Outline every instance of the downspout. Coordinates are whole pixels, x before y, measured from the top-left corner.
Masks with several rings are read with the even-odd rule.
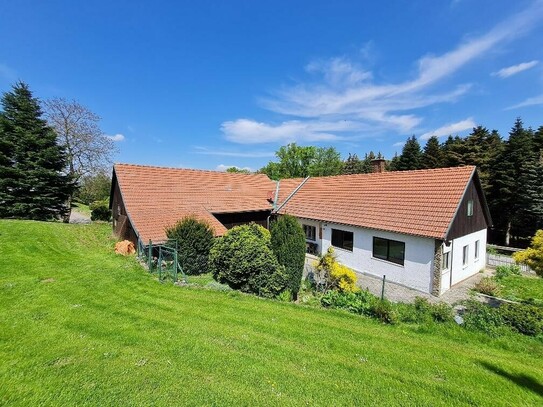
[[[284,207],[289,201],[298,191],[308,180],[311,177],[307,176],[295,189],[286,199],[274,212],[276,213]]]
[[[276,187],[275,194],[272,206],[272,213],[276,210],[279,192],[280,184],[280,180],[276,181]],[[271,212],[270,214],[267,218],[266,223],[266,227],[269,231],[270,225]]]

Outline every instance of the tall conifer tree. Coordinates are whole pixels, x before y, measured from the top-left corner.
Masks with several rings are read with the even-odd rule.
[[[429,169],[438,168],[442,167],[443,160],[441,147],[438,139],[436,136],[432,136],[427,140],[422,156],[422,168]]]
[[[3,110],[0,120],[0,217],[7,217],[42,220],[57,218],[64,215],[67,209],[66,202],[74,186],[70,177],[61,173],[65,167],[65,153],[57,143],[56,135],[42,118],[42,113],[37,99],[33,97],[28,85],[19,81],[13,87],[12,91],[4,93],[1,102]]]
[[[398,165],[398,170],[416,170],[422,168],[422,151],[419,143],[414,135],[407,139],[406,143],[403,148],[402,153],[399,158]]]

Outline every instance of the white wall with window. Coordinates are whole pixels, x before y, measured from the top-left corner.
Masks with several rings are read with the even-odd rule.
[[[386,275],[387,280],[411,287],[423,292],[430,293],[434,254],[434,239],[374,230],[330,223],[322,223],[322,244],[321,253],[325,253],[329,246],[333,246],[337,255],[338,261],[358,272],[380,277]]]
[[[320,254],[321,252],[320,248],[321,248],[320,226],[320,222],[312,220],[306,219],[298,219],[298,220],[304,231],[306,238],[307,249],[308,253],[313,254]]]
[[[453,248],[451,262],[451,285],[458,283],[477,273],[485,267],[486,259],[486,244],[487,232],[485,229],[463,236],[452,241]]]

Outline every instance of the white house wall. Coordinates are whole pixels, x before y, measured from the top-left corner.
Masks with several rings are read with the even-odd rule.
[[[353,232],[353,252],[334,247],[339,262],[360,273],[364,273],[380,277],[386,274],[386,279],[427,293],[431,291],[432,271],[435,246],[434,239],[420,237],[348,226],[330,223],[322,223],[321,253],[325,253],[331,245],[331,228]],[[405,242],[405,260],[403,266],[373,257],[373,236],[393,240]]]
[[[486,252],[487,230],[485,229],[454,239],[452,242],[451,285],[458,283],[473,275],[477,274],[481,269],[485,268],[486,262]],[[466,266],[463,265],[463,247],[467,245],[468,247],[468,260]],[[475,260],[475,242],[479,240],[479,258]]]

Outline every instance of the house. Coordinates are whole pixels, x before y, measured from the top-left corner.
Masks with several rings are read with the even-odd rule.
[[[229,227],[253,221],[267,226],[271,216],[287,214],[297,217],[305,232],[309,251],[315,254],[325,253],[331,245],[335,248],[339,261],[358,272],[381,277],[386,275],[387,280],[438,296],[455,284],[475,274],[485,266],[486,246],[486,233],[491,220],[476,168],[472,166],[399,172],[384,172],[384,160],[376,160],[374,173],[272,181],[264,174],[233,174],[221,172],[115,164],[110,204],[113,212],[114,230],[119,236],[146,244],[150,239],[157,242],[166,240],[165,229],[184,216],[192,214],[211,223],[217,236],[224,234]]]

